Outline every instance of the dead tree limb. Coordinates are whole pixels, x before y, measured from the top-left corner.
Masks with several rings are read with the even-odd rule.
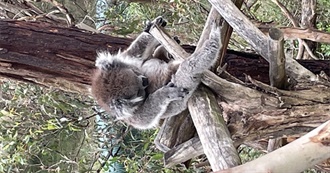
[[[213,170],[219,170],[235,166],[241,163],[231,138],[224,121],[212,121],[213,123],[208,124],[210,128],[212,128],[213,132],[206,131],[204,121],[198,121],[203,119],[207,120],[212,119],[219,120],[219,114],[205,114],[204,109],[207,107],[200,107],[200,104],[191,106],[193,103],[190,104],[190,100],[188,105],[194,124],[201,139],[202,144],[206,155],[207,156]],[[159,40],[170,53],[175,52],[174,57],[178,55],[177,59],[182,58],[186,58],[185,56],[186,52],[181,54],[177,53],[182,51],[171,51],[172,48],[179,49],[178,44],[171,40],[169,36],[161,32],[157,27],[152,27],[150,32],[153,36]],[[201,46],[208,36],[209,36],[211,25],[214,21],[219,20],[220,17],[217,12],[213,13],[211,12],[204,28],[200,41],[197,46],[196,51],[198,51]],[[214,98],[214,102],[212,107],[215,110],[214,105],[217,105]],[[213,73],[207,70],[206,74]],[[199,117],[204,114],[205,117],[201,118]],[[213,104],[211,103],[205,103],[204,105]],[[195,93],[205,93],[196,91]],[[209,92],[209,97],[212,97]],[[176,85],[180,86],[179,84]],[[199,110],[200,112],[196,111]],[[219,125],[222,124],[222,126]],[[221,162],[221,164],[218,163]]]
[[[0,75],[18,80],[42,85],[58,87],[64,90],[85,93],[89,93],[88,90],[90,83],[91,74],[93,69],[97,50],[108,50],[113,53],[125,48],[131,43],[132,39],[127,39],[109,36],[102,34],[95,34],[76,28],[64,28],[42,22],[29,22],[9,20],[0,20]]]
[[[229,121],[228,126],[234,140],[253,141],[262,136],[268,138],[269,136],[280,137],[285,134],[294,134],[293,132],[297,130],[301,132],[300,134],[307,132],[316,127],[320,124],[330,119],[330,115],[326,111],[330,109],[330,88],[326,87],[326,86],[307,89],[301,89],[298,91],[286,91],[280,90],[250,79],[255,85],[261,87],[262,92],[237,84],[229,82],[216,76],[212,78],[204,77],[202,81],[221,97],[224,101],[220,103],[223,108],[224,116],[227,117]],[[286,124],[285,121],[290,121],[294,118],[299,123],[299,127],[295,126],[295,123],[291,124]],[[315,110],[319,110],[317,114],[314,113]],[[280,131],[274,129],[276,129],[283,129]],[[302,123],[302,121],[306,121],[306,123]]]
[[[204,152],[200,139],[197,137],[195,137],[181,144],[174,147],[170,150],[164,154],[164,161],[165,167],[170,167],[184,162],[192,158],[194,158],[204,154]]]
[[[93,33],[75,28],[69,28],[61,27],[42,22],[30,22],[10,20],[0,20],[0,75],[4,77],[47,86],[54,86],[66,90],[84,93],[88,94],[88,88],[90,84],[90,75],[93,69],[97,50],[107,50],[113,53],[126,48],[131,43],[132,39],[125,38],[113,37],[108,35]],[[224,60],[228,65],[226,70],[236,77],[244,81],[246,74],[265,83],[269,83],[268,74],[268,63],[259,55],[233,51],[228,51]],[[326,74],[330,75],[330,65],[329,61],[298,61],[303,65],[317,74],[323,70]],[[194,46],[184,46],[185,49],[194,52]],[[291,56],[287,56],[287,61]]]
[[[298,38],[312,41],[317,42],[326,43],[330,43],[330,33],[326,32],[311,28],[306,28],[288,27],[279,27],[279,29],[283,32],[285,40],[286,39],[298,39]],[[270,28],[271,27],[263,26],[259,26],[261,27],[257,27],[264,33],[268,33],[268,31]]]
[[[167,152],[171,150],[173,147],[183,143],[187,141],[192,138],[195,134],[196,130],[194,126],[191,118],[188,111],[184,111],[178,115],[165,119],[156,137],[155,138],[154,142],[157,148],[163,152]],[[165,159],[164,162],[166,167],[167,162],[168,163],[170,162]],[[191,159],[189,158],[184,161]],[[190,153],[186,153],[187,155]]]
[[[225,54],[228,47],[229,43],[233,30],[233,29],[224,19],[222,26],[222,36],[221,34],[222,41],[222,45],[223,45],[219,53],[218,61],[216,62],[215,67],[221,67],[223,63]],[[243,3],[243,0],[233,0],[233,1],[237,7],[238,8],[240,9]],[[216,10],[213,8],[212,8],[212,9]]]
[[[191,98],[188,103],[188,107],[197,130],[204,151],[209,161],[213,171],[220,170],[236,166],[240,164],[240,159],[237,152],[230,135],[225,122],[221,114],[222,113],[213,94],[208,90],[201,88],[199,88]]]
[[[328,88],[323,91],[314,92],[304,96],[300,96],[304,91],[291,95],[280,95],[276,92],[267,93],[270,90],[264,90],[264,92],[257,91],[244,86],[240,86],[239,84],[232,83],[212,75],[214,74],[206,72],[202,81],[225,100],[220,103],[224,109],[225,117],[229,118],[229,122],[228,126],[230,131],[233,136],[234,140],[247,141],[252,141],[260,137],[260,135],[267,137],[271,136],[276,137],[280,137],[286,134],[293,134],[297,127],[293,128],[293,126],[283,125],[284,121],[282,120],[292,121],[288,119],[302,120],[301,118],[293,117],[289,117],[292,115],[300,116],[304,112],[317,109],[322,112],[318,118],[312,114],[303,114],[305,118],[317,119],[317,121],[312,121],[299,127],[300,134],[305,133],[330,118],[328,114],[326,113],[329,108],[328,101],[329,96],[323,96],[325,102],[318,104],[320,93],[327,93]],[[296,74],[295,78],[310,76],[316,76],[309,71],[305,71],[307,75],[303,74],[302,76],[298,65],[296,69],[289,69],[295,67],[296,62],[291,62],[288,71]],[[313,97],[314,101],[307,99],[307,95],[311,96],[316,94],[319,93],[317,96]],[[281,131],[274,130],[276,128],[285,129]],[[248,130],[258,131],[256,134]],[[296,98],[297,95],[304,98]],[[315,124],[310,124],[310,122],[314,122]],[[235,134],[241,134],[236,137]],[[268,40],[263,40],[267,43]]]
[[[267,37],[255,26],[249,20],[230,0],[224,0],[220,2],[216,0],[209,0],[213,7],[215,7],[222,17],[232,26],[234,30],[248,42],[257,52],[269,62],[270,52],[268,52],[268,45],[269,41]],[[293,59],[287,58],[291,61],[287,61],[287,67],[286,65],[287,74],[291,77],[297,80],[317,80],[316,75],[312,73],[303,67]]]
[[[188,103],[188,107],[195,126],[205,153],[211,166],[213,171],[217,170],[221,170],[239,165],[241,163],[237,152],[230,134],[228,130],[225,122],[219,107],[213,94],[208,89],[200,87],[200,89],[196,91],[191,98]],[[201,48],[205,41],[211,31],[211,27],[213,22],[219,22],[220,16],[218,12],[212,7],[215,12],[210,13],[196,48],[196,52]],[[220,38],[220,50],[224,51],[222,42],[225,38]],[[212,72],[208,71],[204,74],[210,73]],[[225,30],[221,30],[222,32]]]
[[[273,86],[280,89],[284,89],[287,85],[287,79],[285,67],[285,63],[284,44],[283,35],[281,31],[278,29],[274,28],[269,31],[269,36],[272,41],[273,45],[269,47],[271,53],[269,63],[269,77],[271,86]]]
[[[93,69],[97,50],[108,50],[113,53],[128,46],[132,40],[87,32],[76,28],[64,28],[40,22],[31,22],[0,20],[0,76],[38,84],[57,86],[65,90],[70,88],[87,95],[90,82],[90,75]],[[224,117],[228,124],[229,130],[236,142],[249,142],[273,136],[274,138],[286,135],[299,135],[307,132],[324,122],[330,119],[329,112],[329,87],[312,82],[300,88],[290,95],[291,91],[284,92],[275,88],[269,88],[251,79],[253,85],[239,84],[227,81],[216,76],[204,77],[203,82],[211,88],[221,99],[220,103],[224,108]],[[229,51],[224,61],[228,63],[227,71],[244,81],[244,74],[249,74],[255,79],[263,79],[266,83],[268,79],[268,66],[266,61],[258,55]],[[329,75],[329,61],[300,61],[318,74],[322,69]],[[193,49],[189,46],[185,48]]]
[[[325,32],[314,29],[308,28],[290,28],[284,27],[279,29],[284,33],[286,39],[294,39],[299,38],[309,40],[316,42],[326,43],[330,43],[330,33]]]

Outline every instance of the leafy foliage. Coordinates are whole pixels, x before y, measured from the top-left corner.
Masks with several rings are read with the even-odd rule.
[[[239,150],[239,155],[241,159],[242,163],[245,163],[253,160],[263,155],[263,154],[265,154],[260,151],[256,149],[243,145],[241,145],[238,150]]]
[[[210,6],[206,0],[196,1],[176,0],[170,2],[166,0],[158,0],[157,2],[147,3],[138,3],[123,1],[116,1],[116,3],[109,6],[109,10],[105,12],[106,18],[105,20],[113,27],[110,34],[121,35],[125,35],[133,33],[139,33],[145,25],[145,23],[140,21],[149,21],[153,19],[158,16],[162,16],[168,20],[168,31],[171,32],[171,35],[178,35],[180,39],[188,43],[195,43],[199,40],[199,35],[204,27],[204,23],[208,13]],[[183,34],[188,33],[190,34]]]
[[[132,173],[139,172],[164,172],[168,173],[177,172],[183,172],[187,173],[194,172],[203,172],[204,168],[194,168],[186,169],[184,166],[178,165],[176,167],[168,168],[163,168],[163,153],[156,149],[153,142],[155,137],[157,133],[157,130],[149,130],[141,131],[123,126],[120,122],[113,122],[108,116],[101,111],[99,115],[103,118],[97,120],[97,133],[96,133],[100,150],[102,151],[99,161],[105,165],[102,168],[103,171],[108,171],[121,173],[122,172]]]
[[[158,151],[153,145],[153,141],[157,131],[153,130],[145,131],[140,131],[128,128],[119,122],[112,121],[109,116],[99,109],[95,108],[94,103],[90,98],[83,95],[68,93],[52,88],[48,88],[6,80],[0,85],[1,89],[0,130],[1,135],[0,138],[1,155],[0,160],[0,172],[89,172],[92,170],[98,170],[104,172],[112,170],[119,172],[152,172],[155,170],[166,172],[195,172],[204,169],[187,170],[183,166],[179,166],[169,169],[163,167],[163,154]]]
[[[251,14],[251,18],[255,19],[261,22],[270,22],[274,23],[278,26],[292,26],[292,23],[288,19],[274,3],[270,1],[258,1],[254,6],[253,5],[247,14]],[[330,32],[330,18],[328,17],[330,14],[330,2],[327,0],[317,0],[316,13],[317,11],[316,27],[320,30]],[[299,22],[301,19],[301,0],[294,0],[290,1],[280,0],[280,1],[290,12],[294,16],[295,20]],[[316,56],[320,57],[320,59],[324,59],[330,55],[330,44],[318,43],[316,51]],[[294,49],[296,54],[298,50],[298,44],[290,42],[286,42],[289,44],[286,44],[288,49]]]
[[[85,145],[80,144],[89,139],[87,135],[88,129],[84,128],[93,123],[85,116],[92,113],[91,108],[92,103],[90,99],[82,96],[66,93],[62,91],[54,89],[47,89],[42,87],[5,80],[1,85],[1,102],[2,108],[0,111],[0,129],[1,135],[0,140],[0,144],[2,148],[0,162],[0,172],[11,172],[11,170],[22,172],[34,172],[42,170],[52,172],[56,171],[65,172],[73,172],[83,168],[84,164],[80,165],[78,159],[90,160],[89,156],[86,152],[95,150],[95,144],[91,143],[84,143]]]

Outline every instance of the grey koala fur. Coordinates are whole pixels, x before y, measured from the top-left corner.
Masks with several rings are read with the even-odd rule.
[[[194,53],[180,64],[176,61],[166,62],[158,58],[159,54],[154,51],[160,43],[147,32],[141,33],[132,43],[127,50],[113,55],[108,52],[99,52],[97,57],[96,64],[97,68],[92,79],[92,94],[100,106],[119,120],[121,120],[139,129],[147,129],[155,127],[158,123],[160,119],[176,115],[186,109],[188,100],[200,83],[202,73],[213,65],[216,59],[219,50],[220,30],[214,24],[209,38],[198,52]],[[164,19],[158,17],[151,23],[160,26],[164,26]]]

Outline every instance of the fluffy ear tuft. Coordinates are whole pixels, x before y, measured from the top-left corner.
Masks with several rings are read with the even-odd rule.
[[[121,57],[120,58],[121,54],[120,50],[117,54],[114,55],[109,52],[105,51],[102,51],[97,53],[97,58],[95,63],[96,67],[97,67],[102,70],[110,70],[117,67],[126,67],[125,63],[123,63]]]
[[[97,54],[97,58],[95,62],[96,67],[99,67],[97,68],[104,70],[102,69],[106,68],[110,67],[113,61],[114,60],[110,57],[114,57],[108,52],[98,52]]]
[[[141,59],[134,57],[127,56],[125,52],[121,53],[121,51],[120,51],[116,54],[110,54],[112,53],[105,51],[101,51],[103,52],[97,52],[97,58],[95,63],[96,67],[97,67],[102,70],[110,70],[114,68],[122,67],[123,68],[131,66],[135,67],[139,67],[141,66],[143,62]]]

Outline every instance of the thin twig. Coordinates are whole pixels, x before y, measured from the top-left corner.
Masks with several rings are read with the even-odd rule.
[[[42,0],[42,1],[50,3],[54,6],[62,13],[66,16],[68,24],[70,25],[68,26],[72,26],[75,22],[75,19],[74,19],[72,14],[70,13],[69,12],[67,8],[63,5],[55,0]]]

